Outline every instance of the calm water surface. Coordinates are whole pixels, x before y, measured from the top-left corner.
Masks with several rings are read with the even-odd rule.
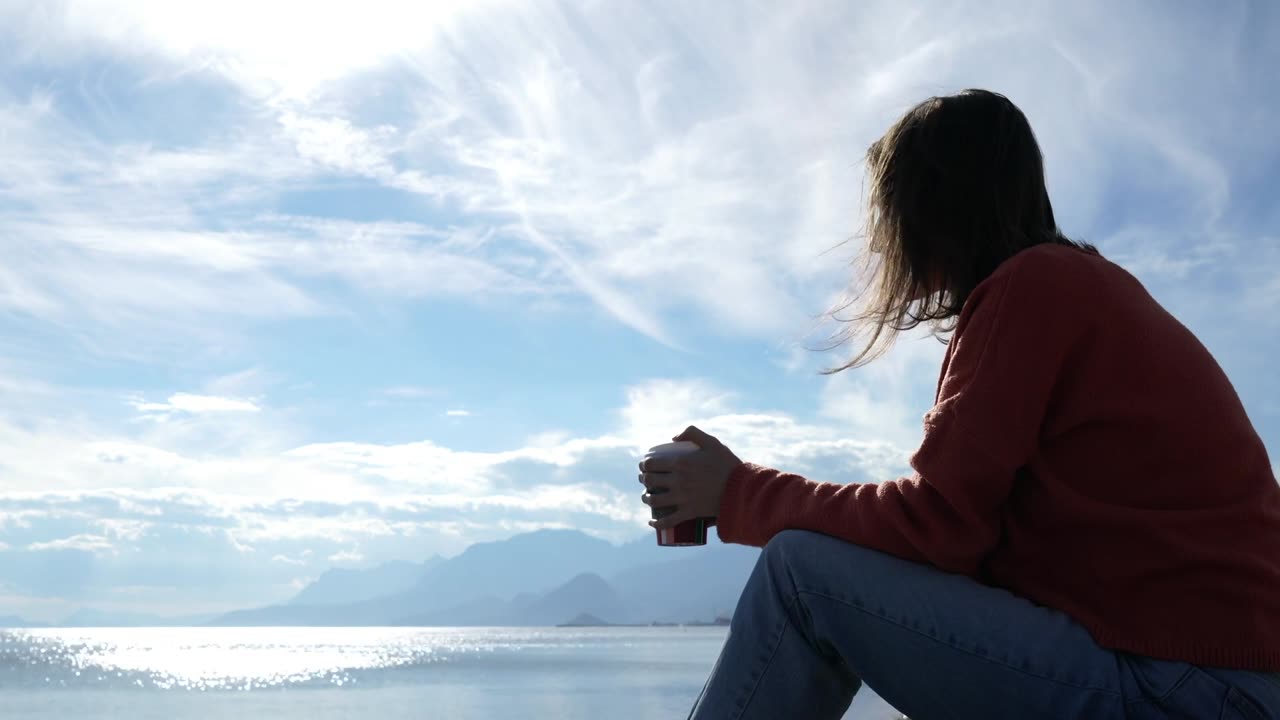
[[[550,718],[578,720],[685,717],[724,641],[724,628],[186,628],[128,629],[0,630],[0,717],[48,720],[55,718],[151,719],[278,718],[285,720],[464,718]],[[883,706],[874,709],[861,697],[848,717],[888,718]]]

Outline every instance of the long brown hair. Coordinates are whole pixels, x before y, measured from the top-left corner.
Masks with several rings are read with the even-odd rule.
[[[949,332],[972,291],[1003,262],[1028,247],[1053,242],[1095,251],[1094,246],[1070,240],[1059,231],[1047,191],[1040,148],[1024,113],[1002,94],[971,88],[954,95],[931,97],[912,108],[869,147],[866,156],[869,185],[864,249],[858,261],[869,282],[829,314],[844,326],[826,350],[859,340],[861,348],[848,362],[822,372],[828,375],[864,365],[888,351],[897,335],[929,321],[940,339]],[[856,313],[847,319],[840,314],[856,306]]]

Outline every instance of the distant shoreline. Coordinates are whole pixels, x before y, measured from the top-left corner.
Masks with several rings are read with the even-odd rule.
[[[685,627],[727,627],[731,622],[726,618],[718,618],[714,621],[696,621],[680,623],[670,622],[630,623],[586,622],[577,622],[561,623],[554,626],[558,628],[616,627],[635,628],[653,627],[658,628]]]
[[[729,621],[717,621],[630,623],[593,622],[589,623],[561,623],[553,625],[450,625],[428,626],[380,625],[255,625],[233,626],[193,625],[106,625],[88,626],[56,625],[34,625],[0,627],[0,633],[18,632],[38,630],[143,630],[170,629],[206,629],[210,630],[249,629],[259,630],[292,628],[303,629],[317,629],[398,628],[402,629],[427,628],[516,628],[521,629],[538,628],[653,628],[708,627],[728,627]]]

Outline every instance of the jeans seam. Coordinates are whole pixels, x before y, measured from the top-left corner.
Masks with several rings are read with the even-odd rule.
[[[1156,698],[1154,698],[1154,702],[1162,702],[1167,699],[1180,689],[1195,673],[1202,672],[1199,668],[1193,665],[1189,665],[1186,670],[1168,690]],[[1146,698],[1136,698],[1128,702],[1131,704],[1150,699]]]
[[[1227,706],[1234,708],[1239,714],[1249,718],[1260,717],[1260,713],[1254,704],[1242,695],[1237,688],[1232,687],[1228,689],[1223,709],[1222,716],[1225,717]]]
[[[777,633],[777,638],[772,649],[757,673],[750,690],[739,704],[735,717],[741,719],[754,697],[763,679],[764,675],[771,665],[784,639],[786,630],[790,622],[785,613],[781,620],[780,627]]]
[[[1081,685],[1033,673],[986,656],[980,655],[964,648],[957,646],[938,637],[903,624],[852,601],[822,592],[810,590],[799,590],[797,594],[807,594],[835,601],[905,630],[946,646],[958,652],[1005,668],[1024,675],[1078,690],[1088,690],[1107,694],[1123,699],[1123,694],[1115,690],[1087,685]]]

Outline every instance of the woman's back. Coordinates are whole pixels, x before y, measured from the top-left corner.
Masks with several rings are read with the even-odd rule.
[[[1001,518],[1003,535],[983,566],[983,575],[1036,601],[1070,612],[1103,644],[1158,657],[1194,658],[1201,663],[1264,666],[1263,648],[1280,648],[1280,493],[1264,447],[1226,375],[1199,340],[1149,295],[1136,278],[1102,256],[1067,246],[1047,244],[1024,251],[995,272],[990,283],[1014,274],[1002,314],[1037,314],[1038,307],[1018,304],[1019,287],[1040,296],[1051,292],[1065,306],[1042,314],[1072,339],[1060,348],[1061,358],[1047,401],[1036,450],[1013,486]],[[1013,355],[1054,351],[1044,347],[997,348]],[[963,319],[956,340],[963,343]],[[1003,341],[997,329],[990,342]],[[1009,391],[1019,390],[1011,377]]]

